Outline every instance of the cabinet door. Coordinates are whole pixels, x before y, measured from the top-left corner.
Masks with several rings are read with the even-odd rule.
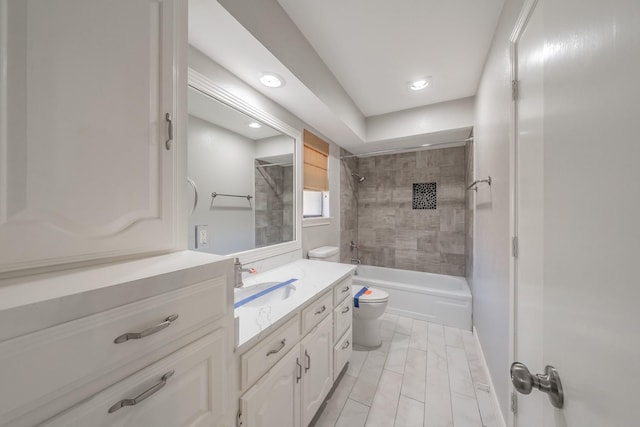
[[[333,327],[330,315],[312,332],[302,341],[301,353],[303,357],[303,364],[304,370],[302,385],[302,426],[308,426],[333,385]]]
[[[231,352],[227,344],[226,331],[220,329],[215,332],[197,341],[105,390],[56,417],[42,424],[41,427],[132,427],[155,426],[188,427],[211,427],[219,424],[228,408],[228,396],[230,392],[226,379],[228,358]],[[138,402],[132,406],[120,406],[118,402],[135,398]]]
[[[175,59],[179,9],[186,6],[186,2],[169,0],[0,0],[0,60],[5,68],[0,75],[0,235],[0,272],[56,264],[170,249],[175,243],[176,166],[175,148],[164,148],[169,132],[168,113],[174,117]]]
[[[286,355],[256,384],[241,397],[240,404],[244,427],[300,427],[300,384],[302,373],[302,366],[300,362],[300,345],[297,345]]]

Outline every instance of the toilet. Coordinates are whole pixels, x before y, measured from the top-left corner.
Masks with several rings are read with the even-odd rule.
[[[387,292],[374,288],[357,285],[352,285],[352,295],[354,300],[352,332],[354,348],[364,350],[372,350],[380,347],[382,343],[380,332],[381,317],[386,309],[389,297]],[[339,262],[339,248],[332,246],[324,246],[315,249],[309,250],[308,255],[309,259],[314,260],[333,262]]]

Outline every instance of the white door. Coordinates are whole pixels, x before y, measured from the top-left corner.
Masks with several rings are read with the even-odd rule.
[[[539,54],[540,42],[544,38],[543,14],[544,0],[539,0],[528,21],[515,47],[517,69],[516,74],[518,82],[518,100],[516,104],[516,168],[516,234],[518,238],[518,256],[515,260],[516,288],[516,349],[515,359],[539,373],[543,364],[543,347],[544,301],[543,282],[544,266],[543,262],[544,248],[544,178],[543,174],[544,134],[543,65]],[[542,426],[542,413],[547,398],[540,393],[534,393],[518,401],[519,426],[526,427]]]
[[[516,360],[525,363],[533,375],[543,373],[545,365],[553,365],[559,372],[564,392],[564,407],[558,410],[551,405],[546,395],[534,389],[529,396],[518,395],[517,426],[573,427],[631,426],[639,424],[633,409],[638,405],[637,381],[640,377],[640,311],[637,307],[640,296],[637,271],[640,237],[638,218],[640,213],[640,146],[638,142],[638,100],[640,96],[640,11],[636,0],[551,2],[540,0],[522,16],[529,16],[516,41],[516,77],[520,83],[516,108],[516,230],[519,240],[519,252],[516,261]]]
[[[297,345],[292,349],[252,387],[240,398],[240,407],[243,426],[250,427],[300,427],[300,383],[302,379],[303,369],[300,359],[300,345]]]
[[[187,6],[174,0],[0,0],[0,60],[4,69],[0,76],[0,272],[55,264],[169,249],[174,246],[175,172],[175,147],[167,151],[164,142],[170,137],[166,113],[174,115],[176,9]]]
[[[301,348],[303,359],[304,371],[302,385],[302,427],[308,426],[333,385],[333,329],[332,316],[329,316],[316,327],[315,331],[309,334],[301,343]]]

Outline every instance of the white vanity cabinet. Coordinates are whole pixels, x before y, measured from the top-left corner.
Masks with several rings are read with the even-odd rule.
[[[300,345],[296,344],[293,348],[250,389],[240,398],[240,417],[242,426],[267,427],[299,427],[301,422],[300,417],[300,381],[302,377],[302,367],[300,357]]]
[[[334,321],[334,345],[333,349],[334,373],[334,380],[336,380],[342,371],[351,356],[352,350],[352,326],[353,314],[352,281],[352,277],[349,277],[334,287],[334,302],[335,308],[333,313]]]
[[[351,278],[350,276],[326,288],[291,314],[277,329],[239,356],[240,364],[240,386],[241,390],[238,425],[245,427],[295,427],[299,426],[306,427],[310,424],[332,388],[337,377],[346,364],[351,351]]]
[[[0,310],[0,402],[0,427],[24,427],[36,425],[68,427],[111,426],[224,427],[232,424],[234,416],[232,392],[234,380],[232,284],[233,278],[233,260],[215,256],[185,251],[121,264],[0,281],[0,300],[3,306],[19,300],[26,304]],[[38,302],[43,293],[49,293],[49,298]],[[17,324],[13,328],[7,325],[11,319]],[[19,295],[20,288],[24,288],[25,295]]]
[[[308,426],[332,387],[333,383],[333,341],[332,324],[330,315],[315,328],[301,343],[301,353],[304,357],[303,359],[302,394],[301,398],[302,406],[301,416],[302,418],[302,426]]]
[[[285,356],[260,380],[243,395],[240,400],[243,426],[263,427],[282,426],[308,426],[333,385],[332,325],[331,318],[328,317],[310,333]]]
[[[0,75],[0,175],[0,272],[144,253],[167,251],[177,247],[179,228],[176,211],[178,204],[177,150],[179,146],[177,127],[179,81],[184,80],[179,59],[186,51],[186,2],[178,0],[2,0],[0,4],[0,29],[1,61],[6,67]]]

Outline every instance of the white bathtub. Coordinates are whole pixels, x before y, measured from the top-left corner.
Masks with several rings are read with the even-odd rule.
[[[468,330],[472,330],[472,298],[469,287],[465,278],[461,277],[388,268],[363,265],[358,265],[353,283],[361,285],[378,288],[388,292],[389,298],[387,312],[400,315]]]

